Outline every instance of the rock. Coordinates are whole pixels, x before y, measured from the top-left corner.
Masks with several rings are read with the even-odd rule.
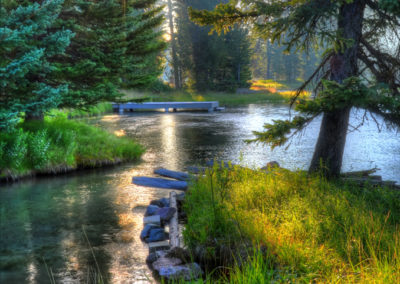
[[[169,237],[169,235],[165,232],[163,228],[151,228],[149,231],[148,236],[149,237],[144,240],[148,243],[153,242],[166,241]]]
[[[203,273],[200,267],[197,263],[189,263],[191,264],[180,265],[165,267],[161,267],[159,271],[158,271],[160,276],[163,277],[167,278],[169,280],[179,280],[184,279],[185,281],[189,281],[200,278],[202,274]]]
[[[166,257],[165,256],[157,259],[152,265],[153,269],[159,272],[162,268],[167,268],[173,266],[179,265],[182,263],[180,259],[176,258],[172,258]]]
[[[280,168],[280,164],[279,163],[275,161],[270,161],[272,162],[268,162],[267,165],[261,168],[263,170],[270,170],[272,168]]]
[[[173,216],[176,213],[176,209],[171,207],[163,207],[165,208],[161,208],[156,211],[156,214],[159,215],[162,222],[168,222]]]
[[[165,198],[162,198],[158,200],[154,200],[150,202],[151,205],[155,205],[161,208],[164,207],[168,207],[169,205],[169,199]]]
[[[161,220],[160,215],[154,215],[152,216],[144,217],[143,222],[145,225],[148,224],[153,224],[159,226],[161,226]]]
[[[185,193],[181,193],[176,195],[176,200],[180,202],[183,202],[185,198]]]
[[[151,264],[155,262],[155,261],[161,257],[164,257],[166,253],[165,251],[154,251],[156,252],[152,252],[147,256],[146,261],[147,264]]]
[[[160,242],[153,242],[148,244],[150,253],[163,250],[167,250],[170,249],[170,246],[168,241],[162,241]]]
[[[145,215],[146,216],[151,216],[156,214],[156,212],[160,207],[156,205],[149,205],[146,210]]]
[[[188,250],[185,249],[180,247],[173,247],[171,250],[167,251],[165,256],[171,258],[176,258],[180,259],[182,263],[190,263],[192,260],[192,258]]]
[[[143,241],[144,240],[149,237],[150,230],[151,230],[155,228],[160,228],[160,227],[154,224],[148,223],[150,224],[146,224],[140,235],[140,237]]]

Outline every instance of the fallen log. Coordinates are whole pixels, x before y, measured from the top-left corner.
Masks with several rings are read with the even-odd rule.
[[[174,171],[163,168],[159,168],[155,170],[154,169],[154,173],[159,175],[183,181],[187,181],[189,178],[189,173]]]
[[[132,180],[133,184],[139,185],[142,186],[160,188],[169,189],[186,190],[188,186],[188,183],[184,181],[180,181],[170,180],[162,178],[142,177],[133,177]]]
[[[371,168],[373,169],[359,171],[347,172],[341,174],[342,177],[365,177],[375,173],[379,170],[381,170],[378,168]]]

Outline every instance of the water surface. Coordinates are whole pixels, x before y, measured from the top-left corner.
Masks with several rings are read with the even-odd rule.
[[[243,143],[244,139],[252,138],[252,130],[261,130],[264,123],[268,123],[275,119],[282,119],[288,116],[287,106],[271,105],[250,105],[245,107],[232,108],[220,113],[189,112],[167,113],[135,113],[128,115],[109,115],[88,120],[93,124],[99,125],[119,135],[126,135],[137,140],[147,148],[142,163],[128,164],[112,168],[87,171],[56,177],[35,179],[0,187],[0,283],[49,283],[53,281],[67,283],[93,283],[100,279],[113,283],[148,283],[154,281],[145,261],[148,251],[139,238],[145,206],[153,199],[168,196],[169,191],[135,186],[131,184],[131,177],[137,175],[151,175],[154,168],[161,166],[176,170],[183,170],[187,165],[202,164],[208,159],[219,158],[252,167],[260,167],[274,159],[284,167],[291,169],[306,169],[311,159],[319,127],[320,120],[315,120],[301,136],[293,139],[288,149],[278,148],[273,151],[261,145]],[[378,173],[388,180],[400,181],[400,135],[384,126],[379,134],[375,123],[371,120],[347,136],[343,171],[367,169],[377,167],[381,169]],[[360,111],[352,114],[352,123],[355,127],[364,113]]]

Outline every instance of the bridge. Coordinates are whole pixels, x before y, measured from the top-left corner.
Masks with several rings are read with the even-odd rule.
[[[115,103],[112,104],[113,109],[121,114],[123,114],[125,110],[131,111],[138,110],[143,110],[164,109],[167,113],[171,108],[173,111],[177,111],[179,109],[205,110],[209,112],[213,112],[215,110],[219,109],[219,101],[204,101],[202,102],[154,102],[132,103],[130,102],[121,104]]]

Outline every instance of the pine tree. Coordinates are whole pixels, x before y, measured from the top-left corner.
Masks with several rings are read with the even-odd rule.
[[[191,11],[192,18],[202,25],[213,24],[216,30],[220,32],[242,21],[253,23],[256,28],[266,36],[285,45],[288,51],[293,48],[309,50],[314,44],[323,43],[327,47],[321,63],[299,91],[305,87],[315,77],[323,78],[318,85],[316,100],[310,101],[300,101],[296,108],[303,113],[290,121],[276,121],[274,125],[266,124],[266,132],[256,132],[257,140],[277,146],[286,142],[293,128],[299,130],[307,126],[310,121],[322,113],[323,117],[319,136],[310,167],[311,172],[323,170],[328,176],[335,176],[340,173],[351,108],[356,107],[364,108],[382,116],[389,122],[400,125],[400,54],[398,30],[400,23],[400,6],[396,0],[343,0],[337,1],[321,0],[260,1],[244,0],[217,6],[214,11]],[[389,34],[396,39],[391,46],[382,46],[383,37]],[[368,74],[372,74],[377,82],[386,84],[385,88],[372,82],[367,85],[365,80],[369,81]]]
[[[0,7],[0,117],[0,128],[9,128],[18,121],[18,117],[22,112],[26,113],[27,117],[36,118],[42,117],[44,112],[59,105],[68,90],[68,84],[52,75],[59,69],[56,58],[59,54],[63,54],[73,35],[71,31],[61,28],[56,30],[55,23],[63,4],[63,0],[48,0],[41,3],[25,1],[22,4],[16,1],[8,1]]]
[[[211,10],[222,1],[216,0],[209,0],[205,1],[195,0],[178,0],[176,5],[177,21],[177,55],[179,59],[181,82],[186,82],[186,85],[196,90],[202,91],[206,90],[229,91],[234,91],[236,88],[248,86],[248,82],[251,78],[251,74],[249,70],[250,58],[250,44],[248,38],[247,31],[238,27],[224,35],[209,35],[210,27],[199,27],[190,21],[188,15],[188,8],[193,7],[199,9]]]
[[[63,64],[62,72],[58,75],[70,83],[69,93],[63,98],[62,107],[84,108],[102,101],[113,101],[120,97],[119,88],[134,88],[147,86],[154,82],[162,72],[159,57],[160,52],[165,48],[165,44],[161,39],[160,26],[164,18],[160,14],[162,7],[155,7],[156,0],[117,1],[113,0],[90,1],[76,0],[69,0],[62,11],[59,23],[73,30],[76,34],[71,44],[62,58]]]

